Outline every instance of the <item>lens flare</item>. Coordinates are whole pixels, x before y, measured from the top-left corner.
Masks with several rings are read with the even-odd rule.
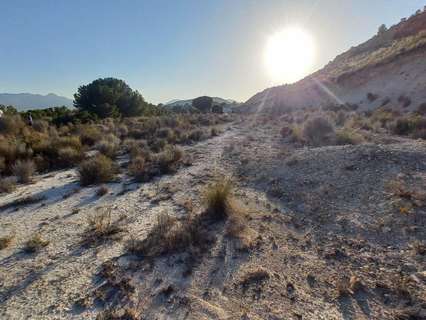
[[[310,73],[314,62],[315,54],[315,47],[313,39],[309,33],[298,27],[288,27],[274,34],[268,39],[265,50],[265,66],[272,80],[278,83],[291,83],[299,80]]]

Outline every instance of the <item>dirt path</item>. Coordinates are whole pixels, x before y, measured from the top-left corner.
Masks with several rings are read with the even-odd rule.
[[[8,248],[0,251],[0,318],[7,319],[75,318],[80,319],[83,314],[74,314],[73,304],[96,286],[93,282],[94,275],[102,263],[121,254],[125,240],[132,236],[137,237],[144,237],[152,225],[158,213],[163,212],[173,215],[179,215],[184,213],[185,202],[190,201],[196,205],[199,201],[198,192],[206,182],[216,174],[225,174],[229,168],[222,160],[222,153],[225,147],[230,144],[238,133],[238,129],[232,126],[219,136],[185,148],[193,159],[192,166],[181,168],[176,174],[160,177],[151,182],[142,184],[133,184],[124,176],[121,183],[111,183],[107,185],[111,192],[102,197],[96,196],[96,187],[80,188],[77,181],[77,175],[75,169],[39,176],[34,184],[21,187],[16,192],[0,197],[0,205],[4,208],[0,214],[0,235],[15,234],[14,243]],[[104,208],[112,208],[113,219],[124,220],[125,232],[121,241],[111,242],[95,247],[82,247],[82,238],[87,226],[87,217]],[[29,254],[22,251],[23,243],[35,233],[40,233],[50,244],[38,253]],[[5,206],[17,199],[29,196],[43,198],[39,202],[21,207]]]

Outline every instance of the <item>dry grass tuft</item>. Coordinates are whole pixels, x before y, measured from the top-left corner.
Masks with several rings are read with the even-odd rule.
[[[40,251],[42,248],[46,247],[49,243],[49,241],[42,238],[42,237],[39,233],[35,233],[25,244],[23,250],[28,253],[32,253]]]
[[[18,160],[12,167],[12,171],[14,175],[15,175],[20,183],[26,183],[30,182],[32,177],[36,170],[36,168],[35,163],[31,160]]]
[[[348,295],[352,295],[362,288],[362,284],[361,280],[357,277],[353,275],[350,278],[345,276],[341,278],[336,282],[336,286],[337,292],[338,297],[342,297]]]
[[[142,156],[136,156],[136,157],[132,159],[129,165],[129,171],[130,175],[134,177],[134,179],[138,182],[143,182],[147,180],[148,180],[149,174],[147,168],[147,164],[144,157]]]
[[[2,250],[10,246],[13,241],[14,237],[13,235],[5,235],[7,236],[0,237],[0,250]]]
[[[218,219],[222,219],[228,217],[230,214],[232,209],[231,200],[232,182],[228,179],[219,179],[213,183],[208,185],[204,193],[204,202],[207,208],[207,211],[211,217]]]
[[[188,217],[180,221],[163,213],[158,216],[156,225],[153,228],[147,237],[143,240],[132,239],[128,242],[127,247],[130,253],[147,257],[152,257],[159,256],[164,254],[180,252],[191,247],[200,247],[207,243],[206,233],[200,216],[194,217]]]
[[[113,221],[111,217],[111,209],[109,208],[96,213],[92,215],[87,217],[87,230],[86,230],[84,242],[89,243],[95,243],[103,240],[112,239],[116,237],[119,233],[123,231],[118,222],[119,221]]]
[[[365,141],[364,140],[363,136],[358,133],[354,130],[353,130],[346,128],[342,128],[344,129],[337,130],[336,133],[336,144],[339,145],[355,145],[360,144]]]
[[[167,145],[164,149],[164,151],[159,154],[155,157],[155,161],[161,173],[165,173],[165,174],[169,173],[174,172],[176,171],[179,164],[182,159],[183,155],[183,151],[179,148],[175,146]]]
[[[16,188],[16,182],[17,182],[15,177],[6,177],[1,179],[0,180],[0,193],[8,193],[13,192]]]

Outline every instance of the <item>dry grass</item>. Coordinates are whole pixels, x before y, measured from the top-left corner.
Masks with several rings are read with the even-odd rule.
[[[107,156],[107,157],[114,158],[118,151],[120,143],[120,139],[113,135],[114,134],[110,134],[95,144],[94,148],[100,152],[101,153]]]
[[[175,146],[167,145],[164,149],[164,151],[157,155],[154,160],[158,167],[161,173],[167,174],[168,173],[175,172],[177,169],[178,165],[182,159],[183,155],[183,151],[179,148]]]
[[[203,231],[204,227],[200,218],[201,217],[188,217],[180,221],[163,213],[158,216],[156,224],[146,238],[142,240],[131,239],[127,245],[128,251],[133,254],[149,257],[159,256],[163,254],[174,253],[182,251],[192,246],[202,246],[206,241],[206,235]]]
[[[137,182],[142,182],[147,180],[148,179],[148,175],[147,164],[144,157],[142,156],[136,156],[136,157],[132,159],[129,165],[129,171],[130,175],[134,177]]]
[[[14,175],[15,175],[20,183],[27,183],[31,181],[32,177],[36,170],[36,168],[35,163],[31,160],[18,160],[12,167],[12,171]]]
[[[28,253],[32,253],[40,251],[42,248],[46,247],[49,243],[49,241],[44,239],[43,238],[40,233],[35,233],[25,244],[23,250]]]
[[[84,239],[84,243],[96,243],[103,240],[112,239],[117,239],[118,234],[123,231],[122,227],[119,225],[119,221],[113,221],[111,215],[111,208],[103,209],[101,211],[87,217],[87,228]]]
[[[14,237],[13,235],[5,235],[7,236],[0,237],[0,250],[2,250],[10,246],[13,241]]]
[[[353,130],[346,128],[342,128],[344,129],[337,130],[336,133],[336,144],[339,145],[355,145],[360,144],[364,142],[364,140],[363,136],[358,133],[354,130]]]
[[[222,219],[228,217],[231,212],[231,202],[232,182],[228,179],[219,179],[212,183],[207,186],[204,192],[204,199],[203,199],[207,209],[207,211],[211,217],[218,219]]]
[[[362,284],[361,280],[357,277],[353,275],[349,277],[344,276],[337,280],[336,284],[337,296],[340,297],[348,295],[352,295],[362,288]]]

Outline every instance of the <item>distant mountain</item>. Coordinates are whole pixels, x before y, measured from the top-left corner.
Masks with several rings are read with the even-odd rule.
[[[369,110],[384,106],[398,110],[413,110],[426,101],[426,11],[420,10],[410,17],[402,19],[399,23],[388,29],[384,26],[380,27],[378,33],[367,41],[342,53],[320,70],[295,83],[268,88],[250,98],[243,106],[241,110],[255,111],[261,110],[279,112],[291,108],[304,108],[335,105],[348,103],[360,110]]]
[[[172,107],[170,108],[179,107],[188,107],[188,108],[192,106],[192,100],[194,99],[183,100],[179,100],[175,99],[170,101],[165,104],[166,107]],[[219,105],[223,103],[224,103],[228,105],[234,105],[240,104],[236,101],[231,99],[225,99],[218,97],[212,97],[213,99],[213,104],[217,104]]]
[[[7,93],[0,93],[0,104],[5,105],[12,105],[20,111],[31,109],[40,109],[52,107],[63,106],[71,107],[73,105],[73,101],[71,99],[57,95],[52,93],[45,95],[26,93],[19,93],[15,94]]]

